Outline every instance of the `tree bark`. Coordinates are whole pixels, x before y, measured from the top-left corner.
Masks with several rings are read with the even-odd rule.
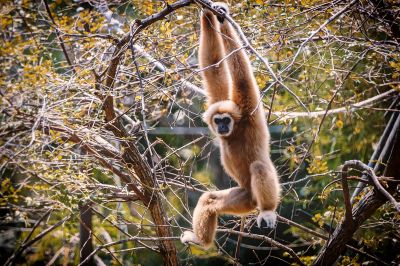
[[[80,260],[81,264],[93,251],[92,235],[92,211],[89,203],[79,207],[80,215],[80,247],[79,251],[80,253]],[[84,266],[89,266],[94,265],[93,257],[81,265]]]
[[[144,195],[148,202],[144,202],[148,207],[154,223],[156,227],[156,234],[160,237],[168,237],[172,236],[172,232],[171,227],[168,223],[167,219],[167,215],[162,204],[160,197],[157,191],[158,187],[157,183],[156,183],[147,161],[143,158],[132,142],[125,142],[126,147],[126,151],[123,156],[126,162],[127,163],[132,165],[132,167],[142,183],[144,188]],[[165,266],[179,265],[176,248],[173,242],[169,240],[161,240],[159,244],[160,251],[164,261]]]

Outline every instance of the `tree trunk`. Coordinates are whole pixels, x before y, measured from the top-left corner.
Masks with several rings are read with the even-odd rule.
[[[132,142],[124,142],[126,149],[123,158],[128,165],[130,164],[139,178],[143,185],[145,199],[149,201],[143,203],[148,206],[154,223],[156,226],[156,234],[160,237],[172,237],[172,232],[171,227],[168,223],[167,219],[167,215],[164,209],[159,195],[157,191],[158,185],[146,160],[142,158],[142,156]],[[160,240],[159,246],[162,257],[166,266],[179,265],[175,244],[170,240]]]
[[[80,214],[80,250],[79,248],[80,256],[80,260],[81,264],[93,251],[92,235],[92,212],[91,208],[89,204],[85,204],[79,208]],[[94,265],[93,256],[88,260],[88,261],[81,265],[84,266],[89,266]]]

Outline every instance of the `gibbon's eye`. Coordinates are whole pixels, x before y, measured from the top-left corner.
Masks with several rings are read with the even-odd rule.
[[[224,117],[222,120],[223,123],[227,125],[231,122],[231,119],[228,117]]]
[[[218,124],[221,122],[221,119],[217,118],[215,118],[214,121],[217,125]]]

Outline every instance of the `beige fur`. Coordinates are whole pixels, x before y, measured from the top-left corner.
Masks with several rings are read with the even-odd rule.
[[[276,221],[275,211],[279,203],[281,189],[277,173],[270,157],[270,136],[265,120],[263,106],[259,104],[260,98],[259,90],[254,78],[249,59],[243,49],[235,52],[217,66],[209,66],[217,63],[228,54],[242,46],[240,39],[227,20],[221,24],[212,12],[205,10],[201,19],[201,31],[199,55],[200,69],[207,68],[203,73],[204,85],[207,92],[209,106],[203,117],[211,129],[220,140],[221,160],[225,171],[238,183],[239,187],[218,191],[204,193],[199,200],[193,215],[193,227],[194,233],[187,231],[180,237],[183,243],[192,242],[207,248],[212,244],[217,226],[217,217],[221,214],[230,214],[239,215],[248,213],[258,207],[260,214],[257,221],[260,225],[262,220],[266,220],[267,225],[274,226]],[[217,114],[229,114],[233,121],[233,130],[226,135],[219,135],[212,118]]]

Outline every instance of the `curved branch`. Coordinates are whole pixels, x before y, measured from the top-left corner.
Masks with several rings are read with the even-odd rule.
[[[356,160],[349,160],[351,161],[346,161],[345,164],[343,172],[347,171],[348,168],[352,167],[361,170],[365,171],[367,175],[372,181],[376,190],[380,192],[383,196],[385,196],[390,203],[392,203],[397,211],[400,212],[400,203],[396,201],[394,197],[385,189],[379,181],[373,169],[360,161]],[[346,211],[347,213],[347,208]]]

